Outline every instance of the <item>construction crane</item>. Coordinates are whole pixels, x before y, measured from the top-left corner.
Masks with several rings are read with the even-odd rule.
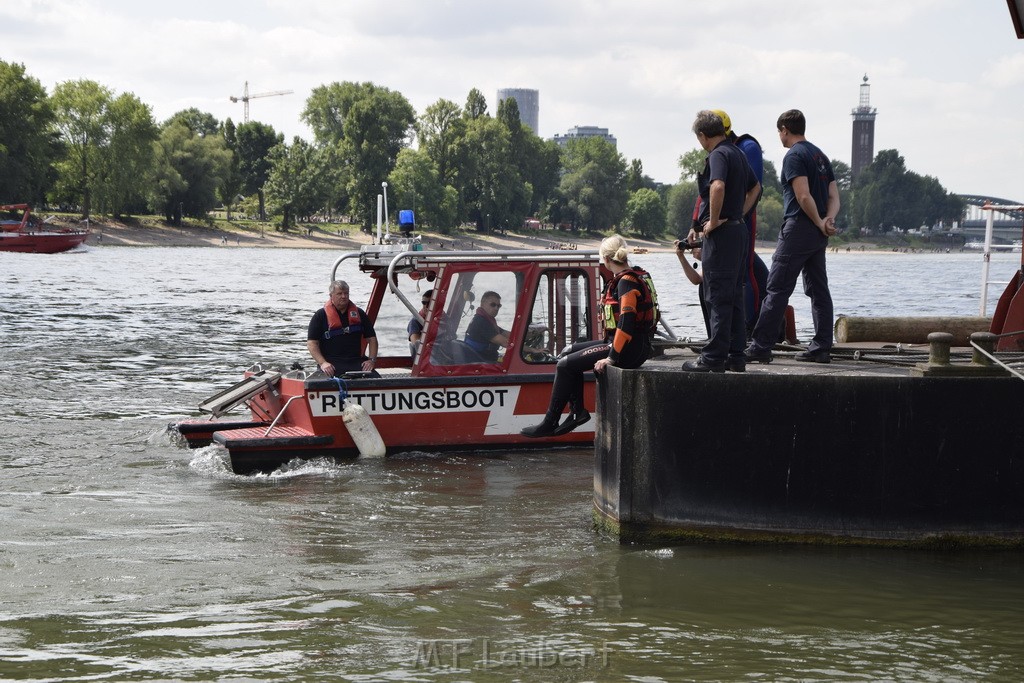
[[[250,95],[247,80],[244,86],[243,94],[241,97],[231,96],[229,98],[232,103],[242,101],[244,106],[244,122],[249,123],[249,99],[292,94],[293,90],[281,90],[252,94]]]

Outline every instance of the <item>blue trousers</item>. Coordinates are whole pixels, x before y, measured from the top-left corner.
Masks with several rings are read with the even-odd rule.
[[[811,299],[812,322],[816,333],[808,347],[809,351],[830,350],[833,344],[833,304],[829,289],[826,268],[826,253],[828,239],[804,214],[786,221],[781,230],[767,281],[767,294],[752,336],[752,346],[757,350],[771,349],[774,345],[783,322],[786,308],[796,285],[797,278],[802,272],[805,292]]]
[[[744,310],[744,285],[748,261],[748,229],[742,221],[732,221],[721,226],[704,237],[702,257],[704,290],[709,314],[709,342],[702,348],[701,357],[706,365],[722,365],[729,356],[742,357],[746,342],[746,323]]]

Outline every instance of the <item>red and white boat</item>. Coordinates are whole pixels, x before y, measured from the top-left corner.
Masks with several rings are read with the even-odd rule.
[[[31,207],[27,204],[12,204],[8,205],[0,205],[0,211],[24,211],[21,220],[0,220],[0,251],[39,253],[56,253],[69,250],[85,242],[89,234],[87,230],[80,230],[53,228],[40,221],[34,220],[31,215]]]
[[[204,401],[198,408],[211,418],[188,420],[171,425],[193,448],[215,442],[228,450],[234,472],[270,471],[296,458],[357,457],[358,448],[342,418],[343,402],[356,402],[364,409],[389,454],[412,451],[471,450],[590,445],[594,438],[594,421],[562,436],[536,439],[520,436],[520,429],[541,421],[549,402],[557,354],[577,341],[598,338],[603,332],[597,312],[604,274],[595,251],[422,251],[419,242],[405,240],[398,243],[363,247],[361,251],[344,254],[335,262],[331,279],[339,279],[339,267],[353,258],[374,283],[366,311],[379,332],[384,316],[399,316],[402,330],[418,309],[399,285],[421,280],[421,288],[434,290],[424,320],[423,343],[415,357],[378,355],[379,378],[353,377],[340,382],[319,372],[250,367],[241,382]],[[510,331],[509,344],[497,362],[484,362],[462,340],[484,292],[500,293],[503,305],[499,323]],[[243,403],[249,410],[248,420],[222,421],[222,416]],[[589,410],[595,409],[593,376],[586,384],[585,402]],[[675,339],[666,326],[664,336]]]

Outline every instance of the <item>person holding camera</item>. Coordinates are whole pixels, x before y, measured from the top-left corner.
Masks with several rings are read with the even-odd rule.
[[[690,233],[702,235],[703,279],[709,312],[709,339],[697,360],[684,362],[682,370],[694,372],[745,371],[746,329],[743,296],[743,285],[747,262],[749,237],[745,217],[754,207],[760,195],[760,186],[743,152],[729,141],[722,118],[713,111],[703,110],[697,113],[692,129],[698,141],[708,154],[705,166],[698,177],[698,190],[706,213]]]
[[[698,297],[707,337],[710,337],[710,324],[709,313],[705,297],[705,292],[703,276],[697,269],[697,262],[701,261],[702,255],[702,249],[700,241],[692,243],[685,240],[675,240],[676,254],[687,280],[698,287]],[[688,251],[696,261],[691,265],[687,257]]]

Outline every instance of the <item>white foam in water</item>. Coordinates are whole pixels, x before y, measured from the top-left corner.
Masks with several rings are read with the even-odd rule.
[[[229,463],[227,451],[220,446],[211,444],[194,450],[192,459],[189,463],[189,468],[201,474],[217,476],[234,476]]]

